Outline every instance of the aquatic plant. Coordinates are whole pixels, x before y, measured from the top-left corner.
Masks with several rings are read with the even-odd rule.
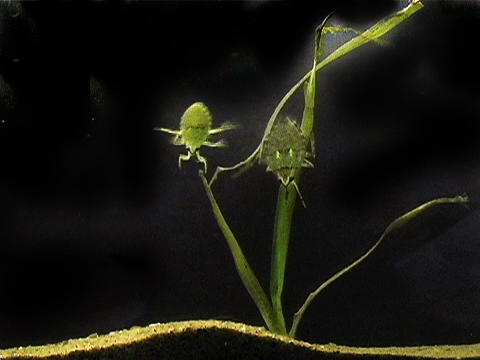
[[[199,173],[212,208],[214,215],[231,251],[237,271],[244,285],[260,312],[269,330],[276,333],[294,337],[303,314],[317,295],[333,282],[365,260],[393,231],[402,227],[416,217],[432,208],[445,204],[465,204],[469,199],[465,196],[440,198],[427,202],[399,217],[390,224],[376,243],[364,255],[317,287],[307,298],[302,306],[294,315],[291,329],[287,330],[282,307],[282,297],[284,278],[293,213],[297,194],[305,207],[298,185],[302,168],[315,166],[307,157],[313,154],[313,138],[315,98],[316,72],[328,64],[360,46],[372,41],[383,44],[382,36],[423,7],[420,1],[413,0],[407,7],[384,19],[338,48],[323,60],[316,64],[322,52],[322,31],[333,32],[345,30],[341,28],[325,26],[332,15],[331,13],[317,29],[315,35],[315,51],[312,70],[305,75],[285,96],[278,105],[268,122],[261,142],[252,154],[246,159],[231,167],[218,167],[209,182],[201,169]],[[275,174],[280,182],[275,219],[272,250],[270,288],[270,300],[263,289],[243,253],[240,246],[223,215],[212,191],[212,185],[222,172],[235,170],[234,178],[257,163],[267,166],[266,170]],[[303,84],[305,88],[305,103],[301,125],[296,124],[293,120],[280,116],[281,111],[288,100]],[[308,143],[312,144],[312,154],[307,152]],[[190,149],[189,159],[196,149]],[[181,155],[179,161],[188,159]],[[206,165],[202,158],[197,158],[202,162]],[[178,136],[177,132],[168,131]]]

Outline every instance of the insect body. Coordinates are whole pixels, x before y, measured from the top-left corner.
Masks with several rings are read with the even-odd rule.
[[[260,157],[260,163],[267,165],[267,171],[273,172],[286,188],[292,182],[304,206],[303,198],[294,179],[295,174],[300,167],[315,167],[310,161],[306,159],[307,153],[307,142],[301,130],[294,121],[287,117],[284,119],[279,119],[273,126],[271,130],[265,139]]]
[[[206,106],[201,102],[197,102],[190,106],[184,113],[181,118],[180,125],[180,130],[174,130],[163,128],[154,128],[154,130],[166,132],[175,135],[170,142],[174,145],[185,145],[189,151],[186,155],[180,154],[178,162],[179,168],[181,168],[181,162],[189,160],[194,154],[198,161],[204,164],[205,174],[207,171],[207,161],[199,152],[199,148],[203,145],[213,147],[222,147],[227,145],[223,139],[217,142],[212,142],[208,140],[211,135],[236,128],[236,126],[227,122],[223,124],[218,128],[212,129],[212,117],[210,112]]]

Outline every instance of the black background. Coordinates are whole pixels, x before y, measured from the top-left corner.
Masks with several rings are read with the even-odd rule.
[[[215,126],[226,120],[242,125],[240,129],[223,135],[230,145],[227,149],[202,149],[212,171],[218,165],[231,165],[247,157],[258,145],[269,117],[282,97],[311,68],[314,30],[331,10],[338,9],[331,23],[363,29],[406,5],[402,2],[216,2],[131,2],[4,2],[0,12],[0,348],[57,341],[151,323],[193,319],[225,319],[263,326],[262,319],[238,278],[227,246],[216,224],[197,172],[200,165],[192,161],[177,169],[178,154],[186,149],[170,145],[168,134],[151,131],[156,125],[177,129],[182,112],[195,101],[203,101],[213,113]],[[468,193],[472,201],[469,212],[442,210],[403,233],[405,240],[425,242],[413,252],[386,251],[327,289],[312,304],[298,330],[300,340],[357,345],[402,345],[480,342],[480,217],[476,210],[480,182],[479,159],[480,108],[478,34],[480,11],[479,2],[425,1],[425,7],[386,36],[391,46],[368,44],[323,69],[318,75],[315,168],[305,170],[300,186],[308,207],[296,211],[286,278],[284,308],[288,324],[309,293],[323,281],[367,251],[393,219],[432,198]],[[271,237],[278,182],[259,165],[234,181],[224,174],[212,189],[263,287],[268,289]],[[300,121],[304,95],[299,92],[285,112]],[[344,34],[326,37],[326,51],[331,51],[349,36]]]

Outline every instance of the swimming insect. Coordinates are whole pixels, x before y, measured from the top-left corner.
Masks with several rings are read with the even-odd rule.
[[[286,188],[291,182],[296,190],[305,208],[305,203],[294,178],[297,171],[300,167],[315,167],[310,161],[306,159],[307,153],[307,142],[300,128],[297,123],[288,117],[277,120],[264,140],[262,151],[260,157],[260,163],[267,165],[267,171],[274,173]]]
[[[174,145],[185,145],[188,150],[188,154],[179,154],[178,165],[181,169],[181,162],[189,160],[194,154],[198,161],[204,164],[205,174],[207,171],[207,162],[205,158],[199,154],[199,149],[202,145],[212,147],[223,147],[227,145],[223,139],[216,142],[207,141],[211,135],[225,131],[235,129],[236,125],[226,122],[222,124],[219,128],[212,128],[212,117],[210,112],[206,106],[200,102],[196,102],[189,107],[184,113],[181,118],[180,125],[180,130],[173,130],[165,128],[154,128],[155,131],[161,131],[175,135],[170,142]]]

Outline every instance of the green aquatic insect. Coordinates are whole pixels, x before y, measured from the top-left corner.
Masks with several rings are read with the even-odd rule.
[[[222,124],[219,128],[212,128],[213,124],[211,113],[205,105],[200,102],[196,102],[189,107],[184,113],[181,118],[180,125],[180,130],[173,130],[165,128],[154,128],[155,131],[161,131],[175,135],[170,142],[174,145],[183,145],[187,146],[188,154],[179,154],[178,165],[181,169],[181,161],[188,161],[191,157],[195,155],[198,161],[204,164],[205,174],[207,171],[207,162],[205,158],[199,154],[199,148],[202,146],[217,147],[223,147],[228,144],[222,139],[216,142],[212,142],[208,140],[210,136],[225,131],[235,129],[236,125],[226,122]]]
[[[260,157],[260,163],[267,165],[267,171],[274,173],[286,188],[291,182],[295,188],[304,207],[305,203],[294,178],[297,171],[300,167],[307,167],[311,168],[315,166],[305,158],[310,154],[306,152],[307,141],[300,128],[296,122],[288,117],[277,121],[265,138],[262,151]]]

